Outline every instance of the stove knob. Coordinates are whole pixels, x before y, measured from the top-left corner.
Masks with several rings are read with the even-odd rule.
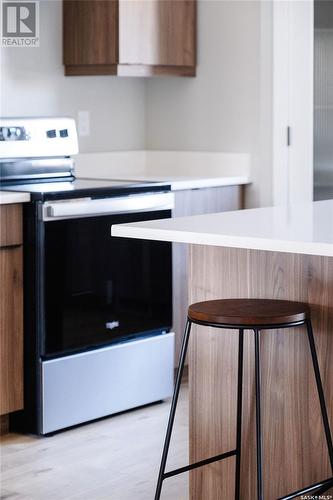
[[[10,133],[11,137],[13,137],[14,140],[19,140],[22,134],[22,129],[19,127],[14,127],[10,129]]]
[[[7,140],[8,132],[8,128],[6,127],[0,127],[0,141],[5,141]]]
[[[17,131],[16,127],[9,127],[7,130],[7,140],[16,140],[17,135]]]
[[[16,128],[12,127],[2,127],[1,130],[1,140],[5,141],[9,141],[17,139],[16,138]]]
[[[25,132],[25,128],[23,127],[0,127],[0,141],[16,141],[27,140],[30,138]]]

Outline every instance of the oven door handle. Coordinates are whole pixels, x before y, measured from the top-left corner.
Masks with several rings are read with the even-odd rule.
[[[75,201],[77,200],[52,203],[45,203],[43,207],[43,221],[50,221],[64,219],[105,215],[147,212],[174,209],[174,195],[170,192],[162,192],[164,193],[153,194],[131,195],[120,197],[101,199],[94,199]]]

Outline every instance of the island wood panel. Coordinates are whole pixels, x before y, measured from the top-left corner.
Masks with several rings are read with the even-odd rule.
[[[261,337],[264,466],[264,500],[271,500],[330,476],[330,471],[309,349],[305,329],[299,329],[263,332]],[[190,301],[237,297],[286,299],[304,301],[311,305],[315,338],[331,425],[333,420],[333,258],[251,250],[203,246],[190,246]],[[233,449],[235,445],[237,358],[238,334],[233,331],[211,329],[195,326],[190,346],[189,378],[190,386],[190,451],[191,461]],[[255,459],[254,341],[252,331],[245,333],[245,347],[243,417],[243,442],[241,498],[245,500],[256,498]],[[190,497],[194,500],[230,500],[234,494],[234,468],[235,458],[190,472]]]
[[[227,186],[176,191],[174,192],[175,198],[175,206],[173,212],[173,217],[180,217],[192,215],[198,215],[208,213],[221,212],[229,210],[235,210],[243,208],[243,194],[244,186]],[[182,335],[185,325],[187,310],[189,304],[188,291],[188,245],[179,243],[173,243],[173,328],[175,332],[175,360],[178,365],[179,354]]]

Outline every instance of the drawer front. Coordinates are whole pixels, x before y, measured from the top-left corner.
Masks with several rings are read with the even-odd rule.
[[[170,397],[173,391],[174,357],[174,333],[166,334],[115,345],[83,353],[42,362],[42,434],[47,433],[120,412]]]
[[[9,205],[0,205],[0,247],[14,246],[22,244],[23,239],[22,226],[22,208],[20,204],[13,204]]]

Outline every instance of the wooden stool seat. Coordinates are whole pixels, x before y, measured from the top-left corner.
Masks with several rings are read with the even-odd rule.
[[[296,323],[310,318],[310,309],[308,305],[304,303],[281,300],[257,299],[222,299],[220,300],[212,300],[191,304],[188,310],[188,316],[191,321],[202,323],[211,323],[219,325],[250,327],[254,325],[259,326],[277,326],[281,324]]]

